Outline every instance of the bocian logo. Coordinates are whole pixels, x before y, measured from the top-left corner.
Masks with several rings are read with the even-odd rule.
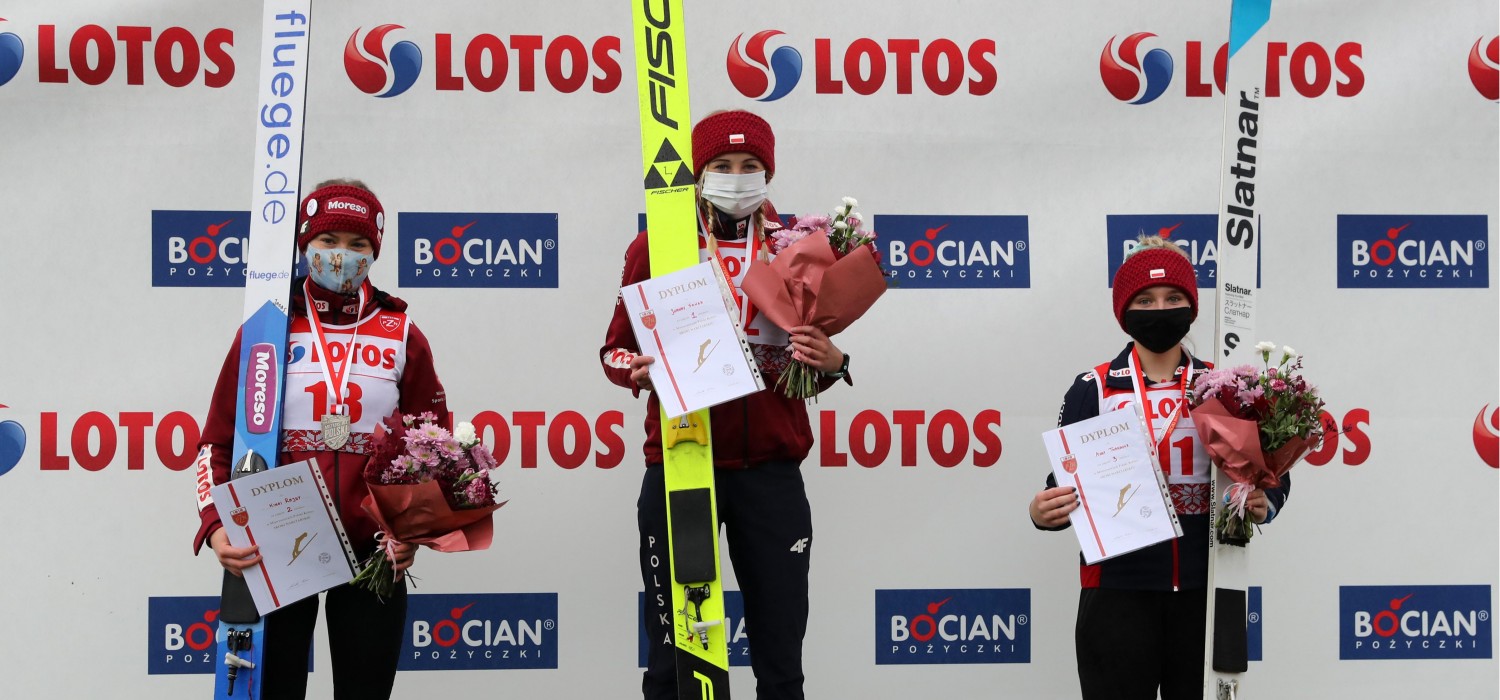
[[[532,593],[528,594],[415,594],[408,597],[407,633],[403,642],[400,671],[558,668],[558,597],[556,593]]]
[[[938,590],[876,590],[876,664],[1029,663],[1031,659],[1030,614],[1030,589],[942,589]]]
[[[1425,659],[1492,658],[1491,605],[1491,587],[1487,585],[1428,585],[1424,586],[1340,586],[1340,659]]]

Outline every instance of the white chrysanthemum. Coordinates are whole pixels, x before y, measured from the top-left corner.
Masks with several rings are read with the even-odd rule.
[[[468,422],[461,422],[455,427],[454,436],[462,447],[466,449],[478,441],[476,431],[472,423]]]
[[[856,199],[852,197],[843,197],[842,200],[843,204],[851,209],[856,206],[858,206],[858,203]]]

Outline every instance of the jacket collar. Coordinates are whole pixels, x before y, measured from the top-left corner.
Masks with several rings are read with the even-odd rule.
[[[1124,349],[1110,362],[1109,370],[1104,378],[1105,385],[1110,388],[1131,390],[1134,386],[1134,375],[1131,365],[1131,352],[1134,345],[1128,342]],[[1192,379],[1208,371],[1212,366],[1184,352],[1183,357],[1179,362],[1174,378],[1181,375],[1186,369],[1190,359],[1192,368]]]

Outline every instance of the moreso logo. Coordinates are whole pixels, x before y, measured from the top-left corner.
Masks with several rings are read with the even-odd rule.
[[[1487,403],[1477,415],[1473,427],[1473,441],[1476,451],[1484,462],[1492,468],[1500,469],[1500,405],[1492,411]],[[0,436],[0,473],[4,473],[3,436]],[[0,424],[0,430],[4,430],[5,424]],[[22,434],[22,443],[24,446],[24,434]],[[1488,411],[1489,419],[1484,418]]]
[[[1194,266],[1199,288],[1213,288],[1217,286],[1218,240],[1218,216],[1211,214],[1145,214],[1141,215],[1106,215],[1106,223],[1108,248],[1107,257],[1107,283],[1112,286],[1113,278],[1128,253],[1134,249],[1141,234],[1159,236],[1178,246],[1189,258]],[[1259,261],[1257,261],[1257,285],[1260,277]]]
[[[407,91],[415,82],[422,69],[422,52],[412,41],[399,41],[387,47],[385,38],[391,31],[404,28],[395,24],[382,24],[369,31],[362,42],[358,42],[359,29],[350,35],[344,50],[344,64],[346,73],[355,86],[363,92],[383,98],[394,97]]]
[[[1491,625],[1491,587],[1487,585],[1431,585],[1427,586],[1340,586],[1340,659],[1425,659],[1492,658]]]
[[[844,94],[846,85],[850,92],[861,95],[875,94],[886,86],[888,77],[893,78],[896,94],[912,94],[918,84],[934,95],[948,96],[965,87],[970,95],[989,95],[998,84],[998,73],[994,60],[997,48],[994,39],[977,39],[965,47],[951,39],[890,38],[883,41],[863,36],[838,49],[830,38],[814,39],[814,89],[816,94]],[[803,70],[802,53],[790,45],[779,46],[767,59],[765,45],[768,39],[785,34],[778,30],[764,30],[752,34],[741,52],[742,32],[731,44],[726,61],[726,69],[732,83],[742,95],[764,102],[782,99],[797,86]]]
[[[1468,60],[1468,71],[1472,84],[1481,95],[1490,100],[1500,100],[1500,37],[1493,38],[1481,51],[1481,45],[1484,41],[1481,36],[1472,47]],[[3,78],[3,69],[0,69],[0,78]],[[5,81],[0,79],[1,84]]]
[[[1284,91],[1284,83],[1289,83],[1292,92],[1306,98],[1320,98],[1331,90],[1341,98],[1359,95],[1365,85],[1362,44],[1345,41],[1331,50],[1317,42],[1267,42],[1265,97],[1280,97]],[[1107,91],[1117,100],[1138,105],[1151,103],[1166,92],[1174,76],[1176,65],[1172,54],[1163,48],[1154,48],[1142,54],[1138,45],[1148,39],[1159,38],[1152,32],[1134,32],[1122,39],[1116,34],[1107,41],[1100,58],[1100,76]],[[1211,60],[1205,58],[1205,46],[1203,41],[1186,41],[1183,46],[1183,94],[1187,97],[1209,97],[1223,94],[1227,65],[1228,43],[1219,45]]]
[[[931,288],[1025,288],[1030,286],[1028,217],[1020,215],[886,215],[878,215],[874,228],[879,233],[884,264],[894,274],[889,283],[892,287],[908,289]]]
[[[1031,641],[1029,626],[1031,589],[949,589],[945,590],[876,590],[876,665],[919,664],[1030,663]]]
[[[556,593],[527,594],[413,594],[408,597],[408,634],[404,637],[399,670],[557,669],[557,621],[558,597]]]
[[[750,642],[745,628],[743,596],[740,591],[724,590],[725,627],[727,631],[729,666],[750,667]],[[643,619],[645,594],[639,592],[637,609],[638,613],[638,667],[646,668],[649,641],[645,632]]]
[[[780,46],[767,58],[765,47],[767,40],[784,33],[778,30],[765,30],[754,34],[746,44],[743,53],[739,47],[743,34],[736,37],[730,48],[727,58],[727,70],[732,83],[739,92],[747,97],[763,102],[774,101],[786,96],[797,85],[802,73],[802,55],[792,46]]]
[[[6,420],[0,422],[0,477],[9,472],[18,464],[26,449],[27,439],[25,428],[15,421]],[[7,408],[4,404],[0,404],[0,409]]]
[[[13,33],[3,32],[0,36],[0,85],[6,84],[18,73],[24,57],[24,45],[19,36]],[[0,22],[4,22],[5,18],[0,18]]]
[[[557,244],[558,232],[558,215],[554,213],[422,213],[402,212],[398,216],[403,252],[400,263],[399,280],[402,287],[471,288],[556,288],[558,284]]]
[[[228,287],[243,286],[246,273],[244,256],[250,223],[248,211],[206,211],[152,210],[152,287]]]
[[[1485,288],[1490,285],[1487,249],[1488,225],[1486,215],[1362,215],[1346,214],[1337,216],[1338,266],[1338,288]]]
[[[494,92],[510,81],[518,92],[536,92],[541,85],[561,93],[574,93],[588,86],[596,93],[610,93],[619,87],[623,76],[619,60],[622,40],[616,36],[603,36],[586,45],[582,39],[568,34],[549,38],[538,34],[512,34],[505,38],[484,32],[465,40],[450,33],[434,33],[430,46],[433,63],[433,88],[440,91],[462,91],[472,88],[480,92]],[[381,24],[370,30],[361,41],[358,30],[351,34],[344,49],[344,65],[350,81],[364,93],[383,98],[401,95],[415,85],[424,68],[424,51],[413,41],[390,42],[386,36],[403,25]]]
[[[1115,37],[1111,37],[1100,57],[1100,73],[1106,87],[1116,99],[1134,104],[1144,104],[1155,100],[1168,89],[1173,73],[1173,61],[1171,55],[1162,49],[1156,47],[1138,58],[1137,47],[1142,40],[1157,36],[1148,32],[1139,32],[1130,35],[1120,42],[1117,55],[1114,47]]]

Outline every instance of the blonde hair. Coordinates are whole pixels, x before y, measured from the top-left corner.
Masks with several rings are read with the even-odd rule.
[[[1125,258],[1127,260],[1135,254],[1145,250],[1154,249],[1168,249],[1191,261],[1190,256],[1179,246],[1167,239],[1159,235],[1148,235],[1142,230],[1138,235],[1137,241]]]

